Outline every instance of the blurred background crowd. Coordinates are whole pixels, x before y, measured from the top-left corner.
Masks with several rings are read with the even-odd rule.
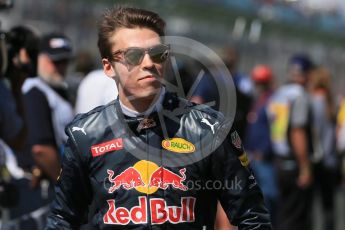
[[[192,0],[104,1],[86,0],[15,0],[12,8],[10,0],[0,0],[1,7],[0,16],[1,25],[0,42],[1,51],[0,102],[0,204],[1,214],[0,229],[42,229],[51,199],[54,195],[53,185],[60,172],[60,159],[66,137],[63,130],[76,114],[86,112],[99,105],[105,104],[116,98],[117,94],[115,82],[103,74],[97,47],[97,37],[96,22],[102,11],[113,4],[126,4],[155,11],[167,21],[167,35],[184,36],[199,41],[217,52],[230,72],[236,89],[237,104],[234,124],[245,145],[255,175],[262,189],[275,229],[345,229],[345,162],[343,158],[345,150],[345,2],[341,0]],[[212,106],[217,109],[220,96],[217,92],[217,76],[213,76],[205,69],[205,73],[189,99],[196,103],[217,102]],[[195,60],[181,57],[177,60],[178,72],[187,95],[203,66]],[[216,229],[231,229],[220,209],[217,215]],[[172,82],[177,81],[170,75],[167,79]]]

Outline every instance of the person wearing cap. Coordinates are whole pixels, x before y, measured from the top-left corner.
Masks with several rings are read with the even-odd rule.
[[[292,229],[299,230],[306,230],[311,229],[311,207],[312,197],[311,188],[313,175],[312,174],[311,155],[313,147],[312,142],[311,122],[312,118],[311,111],[311,103],[310,98],[305,88],[307,84],[310,73],[314,66],[308,56],[304,55],[295,55],[290,59],[289,66],[289,79],[288,83],[278,88],[276,92],[271,97],[267,107],[267,111],[269,122],[272,147],[277,163],[279,196],[277,230],[284,230]]]
[[[34,178],[40,179],[43,176],[47,176],[51,181],[55,181],[58,176],[60,169],[59,153],[67,138],[64,132],[64,128],[73,118],[73,110],[68,98],[66,85],[64,81],[69,61],[72,56],[72,50],[71,41],[64,35],[57,33],[51,33],[42,37],[38,59],[38,76],[33,78],[26,79],[22,87],[22,92],[24,96],[24,104],[28,129],[27,154],[32,154],[34,161]]]

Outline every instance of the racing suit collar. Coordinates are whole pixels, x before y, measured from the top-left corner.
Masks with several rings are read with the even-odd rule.
[[[136,117],[147,116],[156,110],[160,110],[164,98],[165,92],[166,92],[165,87],[161,87],[158,98],[146,111],[141,113],[137,111],[131,109],[126,106],[122,103],[120,99],[119,98],[119,103],[123,114],[128,117]]]
[[[178,98],[176,93],[172,93],[166,90],[163,86],[159,98],[156,103],[152,106],[145,113],[141,113],[136,116],[128,116],[131,114],[126,114],[121,106],[121,103],[117,97],[115,105],[118,117],[122,122],[127,124],[129,129],[137,133],[139,133],[143,130],[156,127],[160,122],[159,113],[163,108],[167,110],[172,111],[178,107]]]

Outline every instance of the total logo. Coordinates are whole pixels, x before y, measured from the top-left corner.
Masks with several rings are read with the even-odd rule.
[[[112,185],[108,188],[108,193],[112,193],[121,188],[128,190],[134,189],[142,193],[151,194],[155,192],[159,189],[166,190],[169,186],[183,191],[187,191],[189,189],[183,183],[186,178],[186,168],[180,169],[178,174],[171,171],[150,161],[142,160],[132,166],[126,169],[118,175],[114,176],[114,171],[109,169],[107,171],[108,175],[108,179]]]
[[[92,154],[93,157],[97,157],[102,155],[106,153],[118,150],[123,149],[123,142],[122,138],[117,138],[119,139],[114,139],[103,143],[91,146],[91,150]]]
[[[151,213],[151,224],[163,224],[167,222],[174,224],[185,222],[195,222],[195,217],[194,210],[196,199],[193,197],[181,197],[181,206],[168,206],[165,200],[160,198],[154,198],[149,200],[150,209]],[[124,207],[116,207],[116,203],[114,199],[108,200],[107,201],[109,208],[105,215],[103,217],[103,222],[106,224],[127,225],[131,221],[135,224],[144,224],[148,223],[148,214],[147,200],[146,196],[139,196],[138,201],[139,205],[133,207],[129,210]]]

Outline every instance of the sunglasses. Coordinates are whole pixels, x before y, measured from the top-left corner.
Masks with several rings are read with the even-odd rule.
[[[168,59],[170,52],[170,45],[161,44],[151,47],[144,49],[146,48],[131,47],[124,50],[120,50],[116,51],[112,54],[113,59],[118,61],[122,59],[123,60],[128,64],[133,65],[138,65],[142,62],[144,57],[146,53],[150,56],[151,60],[155,63],[162,63]],[[119,59],[118,55],[121,55],[120,59]]]

